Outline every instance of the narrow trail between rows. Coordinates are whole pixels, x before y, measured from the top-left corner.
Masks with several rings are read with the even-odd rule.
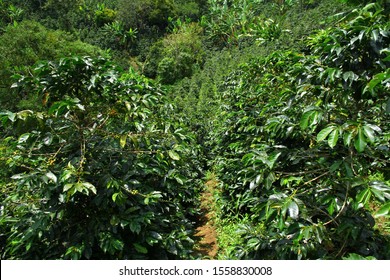
[[[201,196],[201,208],[202,214],[200,218],[199,225],[196,229],[195,236],[199,238],[196,253],[202,256],[203,259],[215,259],[217,255],[219,249],[217,239],[217,233],[216,228],[214,224],[215,217],[214,204],[214,198],[213,193],[218,183],[215,179],[211,179],[205,183],[205,189]]]

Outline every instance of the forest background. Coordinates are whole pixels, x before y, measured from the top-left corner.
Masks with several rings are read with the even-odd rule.
[[[197,259],[210,257],[203,255],[195,230],[206,215],[217,233],[218,252],[212,258],[225,259],[390,259],[390,130],[390,25],[389,1],[339,0],[29,0],[0,0],[0,259]],[[206,207],[204,202],[205,192],[209,194]]]

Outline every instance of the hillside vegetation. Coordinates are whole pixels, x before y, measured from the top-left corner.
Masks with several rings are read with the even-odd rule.
[[[201,241],[196,229],[204,218],[212,219],[219,251],[212,256],[219,259],[390,259],[390,6],[387,1],[341,0],[134,0],[53,0],[26,1],[0,0],[0,259],[206,259],[199,249]]]

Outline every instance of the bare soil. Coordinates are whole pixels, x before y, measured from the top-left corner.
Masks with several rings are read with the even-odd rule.
[[[217,234],[216,229],[214,224],[215,214],[213,207],[214,203],[213,192],[218,183],[216,180],[209,180],[205,185],[205,189],[201,197],[201,205],[202,215],[199,221],[199,225],[196,229],[195,236],[199,238],[196,253],[201,255],[203,259],[215,259],[217,255],[218,251]]]

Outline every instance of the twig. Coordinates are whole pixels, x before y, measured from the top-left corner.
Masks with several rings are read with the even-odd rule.
[[[330,171],[328,171],[324,173],[308,181],[303,184],[304,185],[306,185],[312,182],[317,180],[322,177],[330,173]]]

